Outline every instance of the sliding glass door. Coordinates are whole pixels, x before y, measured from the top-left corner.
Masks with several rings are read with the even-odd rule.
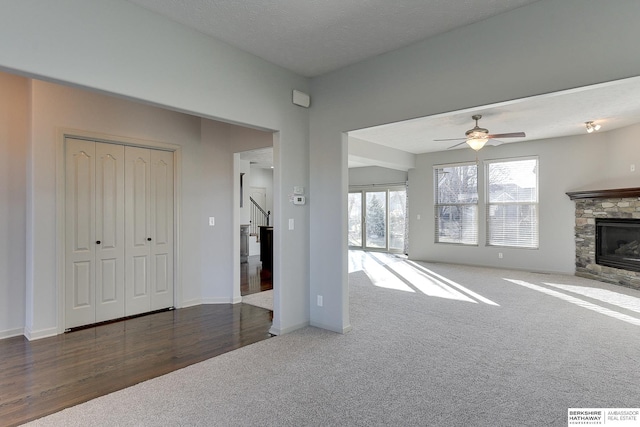
[[[350,192],[348,200],[348,243],[350,247],[354,247],[361,248],[363,244],[362,234],[363,232],[362,225],[363,221],[362,208],[362,200],[363,196],[362,192]]]
[[[354,248],[405,253],[406,193],[406,188],[392,188],[380,189],[376,188],[349,192],[348,207],[348,231],[349,247]]]
[[[406,205],[406,189],[401,189],[389,190],[389,251],[406,253],[405,246],[407,212]]]

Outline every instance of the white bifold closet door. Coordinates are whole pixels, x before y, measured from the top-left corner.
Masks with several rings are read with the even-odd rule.
[[[125,203],[126,209],[125,218],[126,252],[125,267],[125,313],[128,316],[173,306],[173,154],[168,152],[134,147],[125,147],[126,167]]]
[[[66,245],[65,262],[65,329],[173,306],[173,154],[169,152],[71,138],[67,138],[65,147],[66,197],[65,216]]]

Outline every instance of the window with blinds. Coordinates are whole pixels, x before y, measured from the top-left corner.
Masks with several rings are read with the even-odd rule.
[[[527,248],[538,248],[538,158],[524,158],[505,161],[486,161],[487,202],[487,245]]]
[[[473,245],[478,245],[478,180],[477,167],[475,163],[470,164],[444,165],[434,167],[435,196],[435,226],[436,234],[435,239],[436,243],[453,243]]]

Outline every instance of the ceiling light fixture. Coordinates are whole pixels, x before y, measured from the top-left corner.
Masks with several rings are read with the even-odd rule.
[[[481,149],[486,144],[489,139],[485,136],[478,136],[471,138],[467,139],[467,144],[472,148],[477,151]]]
[[[486,143],[489,139],[489,131],[486,129],[478,126],[478,122],[482,117],[482,115],[473,115],[472,118],[475,122],[475,127],[465,132],[466,142],[473,150],[478,151],[483,148]]]
[[[602,126],[598,124],[594,124],[594,122],[592,121],[588,121],[586,122],[585,123],[587,132],[589,133],[593,133],[594,131],[598,131],[601,127]]]
[[[473,132],[469,134],[468,133],[466,142],[473,150],[477,151],[484,147],[488,140],[487,134],[483,132]]]

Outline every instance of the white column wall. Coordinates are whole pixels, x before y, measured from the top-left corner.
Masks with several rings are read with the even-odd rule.
[[[25,313],[25,284],[26,201],[26,159],[28,130],[29,80],[22,77],[0,73],[0,154],[0,329],[0,338],[23,334]]]

